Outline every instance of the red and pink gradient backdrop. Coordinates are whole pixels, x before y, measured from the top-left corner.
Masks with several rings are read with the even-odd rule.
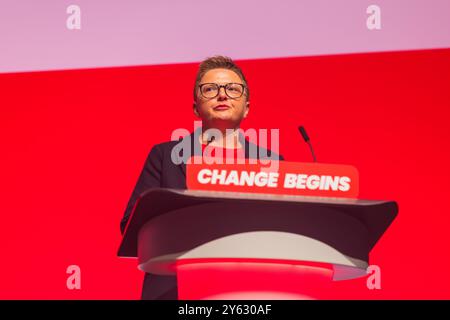
[[[129,197],[148,153],[153,144],[168,140],[173,129],[193,127],[192,90],[197,64],[168,65],[8,74],[0,74],[0,182],[0,207],[2,222],[0,237],[0,299],[139,299],[143,274],[136,269],[136,261],[121,259],[115,256],[121,239],[119,224]],[[319,162],[350,164],[360,169],[360,198],[396,200],[401,208],[398,217],[371,253],[371,263],[381,266],[382,290],[367,290],[364,279],[338,283],[342,293],[338,298],[389,299],[411,299],[450,298],[450,239],[449,170],[450,110],[450,49],[239,61],[247,76],[252,90],[251,112],[243,128],[280,128],[282,153],[289,161],[311,161],[310,152],[297,132],[297,125],[304,124],[312,139]],[[67,290],[66,285],[66,268],[73,263],[81,268],[81,290]]]

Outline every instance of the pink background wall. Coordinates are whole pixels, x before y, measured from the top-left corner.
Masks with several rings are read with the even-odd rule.
[[[346,53],[438,48],[450,47],[450,0],[340,0],[286,0],[282,1],[240,0],[230,0],[226,2],[215,0],[186,1],[182,0],[134,0],[130,1],[82,0],[0,0],[0,72],[115,66],[142,65],[199,61],[213,54],[225,54],[237,59],[249,59]],[[381,7],[382,30],[369,31],[366,26],[367,8],[372,3]],[[81,30],[67,30],[66,25],[66,9],[72,3],[81,7]]]

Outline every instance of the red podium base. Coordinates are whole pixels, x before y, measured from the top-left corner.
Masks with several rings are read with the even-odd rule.
[[[178,296],[180,300],[285,300],[326,299],[333,280],[333,267],[329,264],[280,260],[246,259],[186,259],[177,261]]]

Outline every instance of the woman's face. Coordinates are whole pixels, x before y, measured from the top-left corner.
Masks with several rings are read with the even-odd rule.
[[[197,96],[194,108],[194,114],[202,119],[203,123],[203,126],[218,128],[234,128],[238,127],[242,119],[246,117],[249,111],[249,105],[245,91],[240,98],[230,98],[225,92],[225,88],[223,87],[219,89],[219,93],[216,97],[210,98],[205,98],[201,93],[199,88],[197,88]],[[243,82],[239,76],[234,71],[226,69],[212,69],[205,73],[200,82],[200,85],[207,83],[214,83],[220,85],[225,85],[231,83],[243,84]],[[232,93],[233,88],[230,88],[229,93]]]

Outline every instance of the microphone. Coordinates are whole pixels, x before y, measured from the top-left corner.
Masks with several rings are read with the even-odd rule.
[[[305,128],[303,126],[299,126],[298,128],[305,142],[308,144],[311,151],[314,162],[318,162],[317,161],[312,145],[309,137],[307,133],[306,132]]]

